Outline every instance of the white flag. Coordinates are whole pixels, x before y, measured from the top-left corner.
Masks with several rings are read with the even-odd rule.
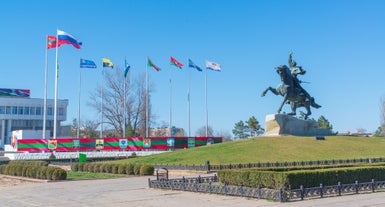
[[[209,69],[217,71],[221,71],[221,65],[217,63],[209,61],[206,61],[206,68]]]

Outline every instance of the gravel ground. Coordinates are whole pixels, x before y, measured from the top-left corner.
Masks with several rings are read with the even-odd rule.
[[[27,183],[31,183],[32,181],[25,180],[7,176],[3,175],[0,175],[0,189],[1,189],[11,186],[21,185]]]

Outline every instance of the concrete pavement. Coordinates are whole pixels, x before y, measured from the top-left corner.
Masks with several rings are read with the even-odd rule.
[[[375,207],[385,206],[385,192],[355,195],[348,195],[344,196],[285,203],[281,203],[269,201],[207,194],[188,192],[161,190],[148,188],[148,177],[131,177],[125,178],[98,180],[67,181],[44,183],[26,183],[14,186],[9,186],[0,188],[0,206],[5,207],[36,207],[40,206],[51,207],[88,207],[111,206],[118,207],[123,206],[154,207],[193,207],[197,206],[202,207],[211,207],[216,206],[227,207],[246,207],[250,206],[269,207],[294,206],[314,207],[326,206],[343,207],[341,206],[358,207],[366,206]],[[156,179],[153,175],[150,179]]]

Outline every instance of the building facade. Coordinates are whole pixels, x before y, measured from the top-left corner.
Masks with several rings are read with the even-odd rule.
[[[12,131],[25,129],[32,130],[43,130],[44,104],[44,99],[34,98],[29,98],[29,90],[13,89],[0,89],[0,148],[4,148],[4,144],[10,144],[11,142]],[[46,130],[50,132],[50,137],[52,137],[54,122],[54,99],[47,99],[46,124]],[[67,113],[68,99],[57,100],[57,127],[60,127],[62,121],[66,121]]]

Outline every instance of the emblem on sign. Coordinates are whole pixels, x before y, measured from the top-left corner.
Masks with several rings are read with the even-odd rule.
[[[57,140],[48,140],[48,149],[53,150],[55,150],[57,147]]]
[[[127,139],[119,139],[119,144],[120,148],[124,149],[127,148],[128,142],[127,144]]]
[[[104,147],[104,140],[102,139],[96,139],[95,142],[95,148],[98,150],[102,150]]]
[[[150,148],[151,146],[151,139],[149,138],[145,138],[143,141],[143,147],[146,148]]]

